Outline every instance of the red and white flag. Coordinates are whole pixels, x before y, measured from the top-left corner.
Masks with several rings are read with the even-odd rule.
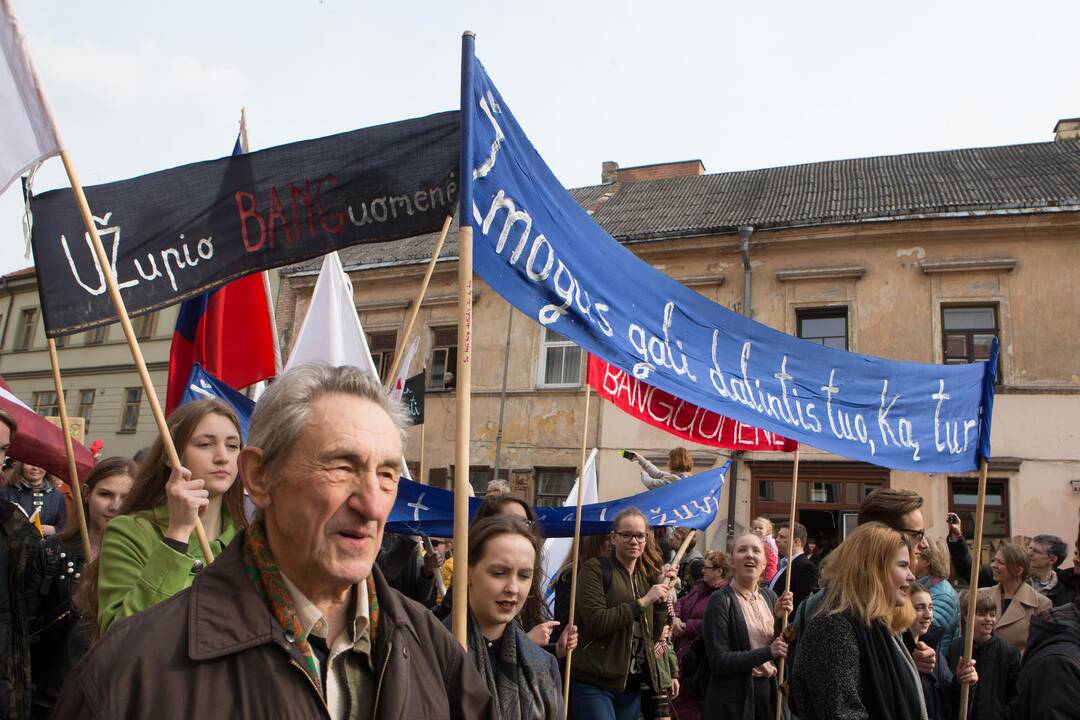
[[[588,357],[588,382],[597,392],[599,396],[611,402],[628,414],[646,423],[692,442],[733,450],[765,450],[793,452],[798,448],[798,443],[768,431],[731,419],[685,401],[646,383],[591,354]]]
[[[17,460],[40,467],[70,484],[66,450],[62,430],[34,411],[13,394],[5,382],[0,377],[0,408],[10,414],[18,426],[17,432],[11,440],[8,455]],[[73,446],[78,474],[83,478],[94,466],[95,462],[89,450],[73,439]]]
[[[37,79],[25,42],[11,8],[10,0],[0,0],[0,129],[0,195],[19,177],[50,156],[58,155],[62,147],[49,104]]]
[[[391,397],[396,400],[401,400],[411,367],[419,349],[420,337],[416,336],[405,351],[402,359],[398,367],[397,375],[391,388],[390,393]]]

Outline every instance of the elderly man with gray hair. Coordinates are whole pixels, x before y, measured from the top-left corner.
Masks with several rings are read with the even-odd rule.
[[[493,708],[487,687],[460,647],[427,609],[390,588],[374,564],[388,515],[394,503],[401,467],[404,419],[400,409],[369,376],[354,368],[309,364],[284,373],[262,396],[252,417],[248,441],[239,458],[241,478],[258,512],[256,521],[195,579],[189,590],[113,626],[69,680],[56,710],[56,718],[199,718],[203,717],[288,718],[492,718]]]

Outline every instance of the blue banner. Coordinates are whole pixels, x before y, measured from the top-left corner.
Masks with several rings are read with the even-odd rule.
[[[204,370],[199,363],[194,363],[186,386],[179,404],[183,405],[193,401],[209,398],[216,398],[222,400],[232,407],[235,412],[240,423],[242,439],[246,442],[250,418],[255,406],[253,401]]]
[[[721,467],[704,472],[654,490],[611,501],[584,505],[582,509],[582,535],[602,534],[611,530],[611,520],[626,507],[636,507],[646,514],[650,526],[682,526],[704,529],[716,518],[721,491],[730,462]],[[453,493],[403,478],[399,482],[397,497],[386,526],[387,532],[444,537],[453,537]],[[576,507],[537,507],[541,533],[544,538],[573,537]],[[483,501],[479,498],[469,498],[469,514],[471,519]]]
[[[990,362],[965,365],[935,365],[892,361],[829,348],[779,332],[715,304],[640,260],[600,228],[562,186],[529,141],[478,59],[466,58],[462,129],[466,136],[464,185],[470,207],[476,273],[519,311],[635,377],[691,403],[837,455],[900,470],[939,472],[975,470],[980,456],[988,457],[996,345]]]

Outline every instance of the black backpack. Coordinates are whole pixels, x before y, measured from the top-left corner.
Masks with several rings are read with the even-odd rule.
[[[686,653],[681,660],[680,675],[680,682],[682,687],[689,690],[693,696],[699,699],[704,699],[706,694],[710,675],[710,668],[704,642],[704,636],[702,632],[691,643]]]

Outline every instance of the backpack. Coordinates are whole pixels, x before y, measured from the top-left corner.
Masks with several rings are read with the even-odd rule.
[[[682,686],[690,691],[693,696],[699,699],[704,699],[706,694],[710,675],[710,669],[707,654],[704,643],[704,636],[702,632],[691,643],[680,664],[680,682]]]

